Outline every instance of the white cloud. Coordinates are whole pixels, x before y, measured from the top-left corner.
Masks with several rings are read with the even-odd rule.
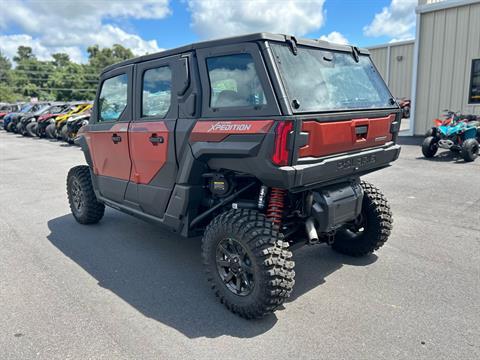
[[[323,7],[325,0],[286,0],[280,1],[258,0],[244,0],[240,1],[228,0],[188,0],[188,8],[191,13],[192,20],[191,25],[194,31],[203,38],[215,38],[255,32],[268,32],[292,34],[300,36],[319,28],[325,23],[325,13]]]
[[[0,35],[0,50],[11,58],[16,52],[16,48],[20,45],[31,46],[39,59],[48,59],[52,53],[63,51],[68,53],[73,60],[78,62],[87,60],[82,56],[87,46],[97,44],[101,47],[106,47],[118,43],[130,48],[137,56],[161,50],[155,40],[145,40],[138,35],[127,32],[117,25],[109,24],[108,20],[114,18],[119,19],[161,19],[170,15],[169,0],[138,0],[134,1],[122,0],[97,0],[49,1],[15,0],[2,7],[2,22],[0,22],[0,30],[4,30],[12,26],[19,28],[22,33],[11,35]]]
[[[334,31],[326,35],[322,35],[320,38],[320,40],[322,40],[334,43],[341,44],[349,44],[349,42],[344,35],[338,32]]]
[[[418,2],[417,0],[392,0],[390,5],[388,7],[384,7],[381,12],[376,14],[372,22],[363,28],[363,32],[367,36],[375,37],[384,36],[394,37],[398,40],[404,40],[414,38],[414,30],[416,21],[415,8]]]

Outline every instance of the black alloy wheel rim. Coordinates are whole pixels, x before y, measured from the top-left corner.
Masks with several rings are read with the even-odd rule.
[[[77,212],[81,212],[83,208],[84,204],[84,194],[78,181],[74,180],[72,183],[71,191],[73,203],[74,207]]]
[[[253,271],[253,264],[244,246],[236,240],[229,238],[227,238],[220,241],[217,246],[216,253],[216,262],[218,274],[226,287],[233,293],[240,296],[247,296],[252,292],[255,284],[255,279]]]

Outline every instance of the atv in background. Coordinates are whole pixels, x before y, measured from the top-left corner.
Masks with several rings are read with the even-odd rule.
[[[410,112],[411,100],[406,98],[397,98],[397,101],[399,105],[402,110],[402,118],[410,118]]]
[[[43,103],[38,110],[32,113],[29,113],[25,115],[20,117],[17,122],[15,132],[16,132],[24,136],[29,136],[26,129],[28,124],[35,121],[41,115],[49,111],[49,110],[52,106],[52,104],[48,103]]]
[[[33,105],[28,111],[24,113],[20,113],[17,115],[12,117],[11,121],[8,125],[9,128],[12,132],[21,134],[24,130],[23,126],[22,121],[25,117],[29,117],[36,114],[36,113],[40,113],[44,111],[50,106],[50,102],[38,102],[33,104]]]
[[[36,104],[32,103],[26,103],[17,111],[19,112],[11,112],[4,116],[3,121],[3,125],[4,129],[8,132],[12,132],[15,130],[18,119],[26,114],[35,112],[38,108]]]
[[[37,120],[35,128],[35,132],[36,136],[41,137],[39,138],[47,137],[46,128],[47,130],[48,125],[53,124],[55,124],[55,118],[59,116],[64,115],[69,112],[74,110],[78,106],[70,104],[66,104],[65,108],[58,113],[54,114],[55,113],[47,113],[43,115],[40,116]]]
[[[66,124],[62,130],[62,138],[70,144],[73,144],[79,130],[84,126],[88,125],[91,114],[91,110],[88,110],[78,115],[73,116],[68,119]]]
[[[431,128],[427,131],[426,136],[422,144],[422,153],[427,158],[431,158],[435,156],[439,148],[447,149],[456,153],[460,153],[465,162],[470,162],[475,160],[478,156],[479,152],[480,130],[480,118],[474,115],[464,115],[454,111],[445,110],[444,119],[434,119],[435,126]]]
[[[19,112],[23,105],[23,103],[17,103],[15,104],[1,104],[0,107],[0,127],[4,128],[4,122],[3,120],[5,116],[11,113],[18,112]]]
[[[62,139],[62,129],[66,123],[66,122],[71,116],[79,114],[87,110],[91,109],[92,105],[91,103],[80,103],[75,105],[74,109],[73,109],[67,113],[62,115],[55,118],[53,122],[48,125],[45,131],[48,138],[53,139],[58,139],[58,140]]]
[[[38,126],[40,119],[44,119],[60,114],[66,110],[70,106],[65,103],[57,103],[52,105],[40,113],[37,113],[30,116],[26,116],[20,121],[23,125],[24,130],[23,135],[33,137],[38,136]]]

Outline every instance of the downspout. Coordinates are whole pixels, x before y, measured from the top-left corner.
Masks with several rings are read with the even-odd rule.
[[[410,122],[409,131],[400,134],[406,136],[413,136],[415,133],[415,126],[416,104],[416,97],[418,77],[418,67],[419,53],[420,37],[421,15],[419,12],[417,6],[416,11],[416,32],[414,45],[413,64],[412,76],[411,95],[411,101]]]

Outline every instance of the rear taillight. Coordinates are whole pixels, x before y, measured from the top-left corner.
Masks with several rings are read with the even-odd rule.
[[[288,140],[288,136],[293,129],[293,121],[282,121],[279,122],[275,131],[275,135],[274,152],[272,158],[272,162],[277,165],[281,166],[288,165],[289,157]]]

